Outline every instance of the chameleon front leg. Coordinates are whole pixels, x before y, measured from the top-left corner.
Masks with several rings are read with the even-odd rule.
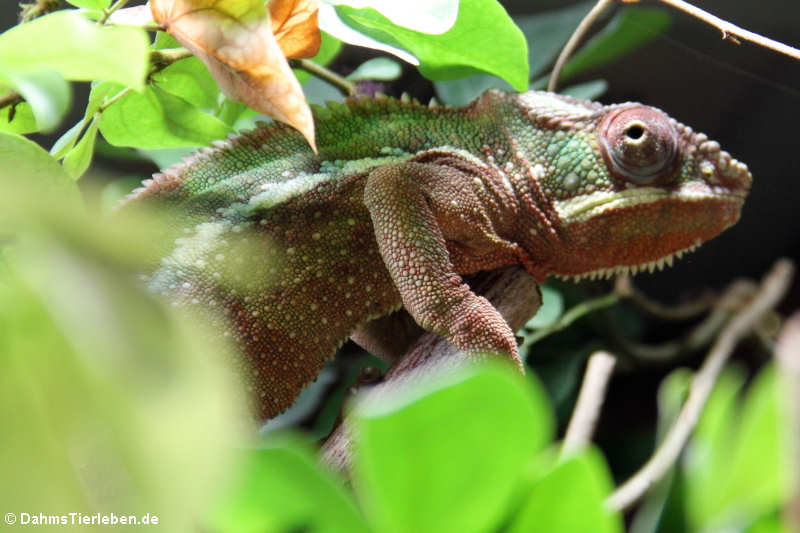
[[[523,371],[514,335],[506,322],[488,300],[475,294],[456,272],[450,258],[445,238],[436,216],[458,217],[458,205],[467,208],[480,204],[468,185],[474,178],[460,170],[441,164],[408,162],[376,169],[368,177],[364,194],[365,203],[370,212],[380,253],[407,310],[424,329],[437,333],[465,352],[472,354],[493,353],[509,358]]]

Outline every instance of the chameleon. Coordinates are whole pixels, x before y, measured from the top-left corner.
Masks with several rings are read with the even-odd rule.
[[[240,367],[258,418],[267,420],[285,410],[348,338],[385,357],[392,358],[392,317],[403,308],[423,330],[434,332],[469,354],[502,356],[523,369],[514,334],[490,302],[472,291],[464,279],[466,275],[518,264],[540,283],[550,276],[594,279],[661,268],[736,223],[752,181],[750,171],[712,141],[655,108],[636,103],[605,105],[545,92],[507,93],[491,89],[467,106],[457,108],[388,97],[358,97],[313,108],[319,151],[314,154],[297,131],[276,122],[212,144],[149,179],[126,200],[126,206],[157,206],[169,212],[177,238],[166,243],[164,257],[147,277],[148,286],[175,302],[219,317],[220,330],[241,348]]]

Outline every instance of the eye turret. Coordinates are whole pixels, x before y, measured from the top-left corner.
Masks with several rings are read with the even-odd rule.
[[[616,179],[625,181],[638,185],[646,185],[668,179],[676,167],[678,150],[678,135],[670,119],[663,113],[653,108],[638,105],[633,107],[627,107],[611,113],[600,124],[601,149],[608,168]]]

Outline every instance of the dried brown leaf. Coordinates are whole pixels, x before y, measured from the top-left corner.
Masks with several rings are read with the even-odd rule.
[[[282,50],[287,58],[309,58],[314,56],[318,53],[321,43],[321,37],[318,25],[318,0],[271,0],[268,5],[272,30]]]
[[[303,93],[272,31],[266,9],[260,0],[151,0],[150,4],[154,19],[165,27],[172,36],[205,63],[227,97],[244,103],[253,109],[292,126],[301,132],[315,151],[313,119]]]

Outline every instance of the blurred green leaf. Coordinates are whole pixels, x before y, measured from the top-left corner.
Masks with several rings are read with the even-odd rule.
[[[371,80],[390,81],[398,78],[402,73],[402,68],[398,62],[385,57],[378,57],[366,61],[360,65],[351,73],[346,78],[354,81],[365,80]]]
[[[61,166],[55,159],[37,144],[19,135],[0,132],[0,196],[10,197],[12,190],[21,196],[24,192],[26,199],[34,199],[44,204],[51,201],[57,201],[62,208],[69,206],[76,207],[80,201],[77,188]],[[0,210],[0,222],[3,222],[3,216],[12,214],[25,208],[18,202],[9,202],[2,205],[4,210]],[[4,223],[0,223],[0,227],[7,227]]]
[[[369,531],[349,495],[343,489],[340,482],[318,465],[316,457],[308,450],[294,441],[283,446],[248,451],[237,471],[238,475],[233,487],[214,510],[210,523],[211,530],[229,533],[282,533],[290,531],[338,532],[356,533]]]
[[[521,480],[525,466],[551,439],[553,430],[552,416],[545,394],[540,385],[527,382],[510,368],[492,366],[471,370],[442,380],[410,387],[393,398],[356,405],[355,488],[367,516],[375,528],[383,532],[406,532],[435,531],[439,533],[485,531],[498,524],[509,504],[512,493]]]
[[[582,533],[590,531],[594,533],[604,533],[623,532],[621,516],[607,510],[603,500],[612,492],[613,484],[610,474],[601,454],[592,449],[564,460],[549,473],[536,482],[525,499],[519,512],[510,525],[509,533]]]
[[[0,79],[5,79],[26,101],[29,105],[35,118],[37,130],[48,132],[56,128],[69,109],[71,98],[71,91],[69,86],[59,73],[53,70],[43,69],[27,69],[16,71],[12,68],[0,64]]]
[[[0,110],[0,131],[22,134],[31,133],[37,131],[38,127],[30,105],[26,101],[16,105],[14,109],[13,118],[9,120],[12,115],[12,106],[8,106]]]
[[[336,11],[340,18],[351,27],[362,33],[380,41],[407,50],[420,60],[419,71],[428,78],[435,80],[449,80],[480,71],[488,72],[506,80],[516,89],[522,91],[527,90],[529,76],[525,38],[497,0],[461,0],[459,7],[459,13],[455,25],[445,33],[436,35],[417,32],[394,24],[372,8],[355,9],[347,6],[337,6]]]
[[[694,529],[742,528],[749,525],[758,517],[772,512],[789,497],[796,472],[786,464],[789,452],[785,447],[789,439],[784,433],[787,424],[783,421],[776,383],[774,367],[768,366],[762,370],[750,386],[743,400],[738,395],[744,382],[741,372],[726,370],[718,381],[689,446],[683,468],[686,484],[686,504],[688,517]]]
[[[149,43],[145,32],[141,29],[128,26],[100,26],[88,20],[75,10],[61,10],[38,18],[31,22],[13,27],[0,36],[0,63],[7,69],[18,71],[47,69],[56,71],[66,79],[82,81],[101,80],[113,81],[141,91],[144,87],[149,61]]]
[[[604,29],[579,50],[565,66],[559,81],[566,81],[591,68],[597,68],[608,63],[656,38],[668,29],[672,20],[670,14],[664,10],[656,8],[647,8],[630,7],[621,10]]]
[[[77,7],[95,10],[102,10],[110,6],[110,0],[67,0],[68,3]]]
[[[122,248],[127,257],[143,259],[138,248],[137,225],[108,221],[86,220],[64,209],[62,203],[37,196],[26,200],[3,185],[0,195],[0,212],[7,212],[13,202],[35,207],[17,213],[17,221],[27,229],[16,240],[13,257],[0,282],[0,395],[2,432],[0,436],[0,500],[12,510],[45,509],[48,514],[84,513],[155,514],[164,530],[185,532],[194,526],[231,468],[233,445],[241,441],[247,418],[238,382],[229,365],[232,353],[210,333],[205,321],[165,305],[137,283],[130,266],[120,262]],[[124,247],[120,247],[120,231],[126,235]],[[114,227],[115,237],[105,233]]]
[[[99,121],[95,118],[90,123],[86,131],[79,142],[68,152],[64,158],[63,164],[65,169],[70,176],[76,180],[87,170],[91,162],[98,130]]]
[[[564,309],[564,303],[563,298],[557,290],[547,285],[541,285],[540,287],[542,298],[542,304],[534,317],[525,324],[525,328],[530,329],[537,329],[549,326],[556,322],[563,313]]]
[[[102,113],[99,124],[100,130],[107,141],[114,145],[150,149],[205,145],[213,140],[223,138],[232,131],[224,122],[202,111],[185,100],[175,96],[155,86],[150,86],[142,93],[129,93],[109,107]],[[94,90],[101,90],[105,84],[101,84]]]

